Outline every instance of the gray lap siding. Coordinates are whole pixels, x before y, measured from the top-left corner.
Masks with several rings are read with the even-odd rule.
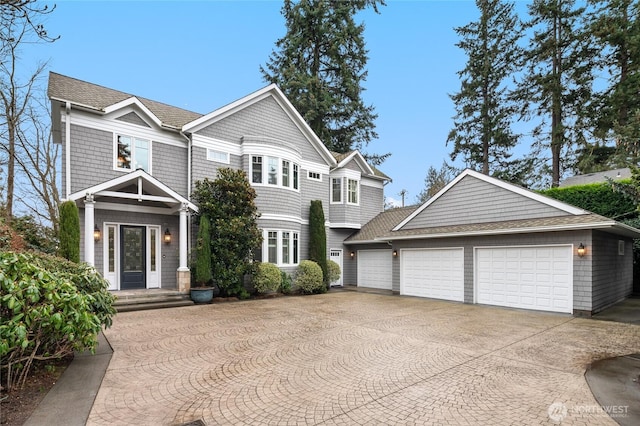
[[[464,248],[464,303],[474,303],[474,247],[509,246],[572,244],[576,247],[581,243],[588,247],[592,247],[592,238],[590,230],[576,231],[551,232],[524,234],[510,234],[491,236],[465,237],[403,241],[397,240],[393,242],[393,248],[399,250],[407,248],[437,248],[460,247]],[[583,311],[592,312],[592,261],[589,255],[581,258],[574,251],[573,266],[573,301],[574,311]],[[400,292],[400,254],[393,262],[393,292]],[[615,278],[603,279],[611,285],[620,285]]]
[[[633,291],[633,267],[632,240],[624,237],[609,234],[598,231],[593,231],[592,254],[588,248],[585,257],[592,257],[592,273],[593,285],[591,294],[593,303],[592,309],[593,313],[600,311],[613,304],[629,296]],[[619,255],[618,246],[620,240],[624,246],[623,254]]]

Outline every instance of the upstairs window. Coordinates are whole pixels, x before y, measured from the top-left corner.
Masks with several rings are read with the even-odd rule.
[[[129,136],[121,135],[116,135],[115,163],[116,168],[122,170],[133,170],[142,169],[150,173],[150,150],[150,141]]]
[[[230,163],[229,154],[230,153],[215,150],[211,149],[207,149],[207,160],[212,161],[228,164]]]
[[[265,184],[284,187],[298,190],[299,186],[299,165],[288,160],[275,157],[265,157],[258,155],[251,155],[251,182],[254,184]]]
[[[262,183],[262,157],[260,156],[252,156],[252,182],[255,183]]]
[[[308,171],[308,179],[313,180],[320,181],[322,180],[321,175],[321,173],[312,171]]]
[[[359,195],[358,193],[359,191],[358,180],[348,179],[348,198],[347,202],[350,204],[358,204]]]
[[[333,203],[342,203],[342,178],[332,178],[331,201]]]

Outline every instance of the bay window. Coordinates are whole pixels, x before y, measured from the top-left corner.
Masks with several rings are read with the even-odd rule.
[[[350,204],[358,204],[358,181],[353,179],[348,179],[348,188],[347,186],[348,194],[348,198],[347,202]]]
[[[278,265],[294,265],[298,264],[299,258],[299,233],[297,232],[286,230],[267,230],[264,231],[267,256],[264,258],[257,257],[257,260],[260,260]]]

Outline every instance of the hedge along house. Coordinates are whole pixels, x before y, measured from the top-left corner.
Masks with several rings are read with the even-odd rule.
[[[109,280],[112,290],[159,288],[187,291],[190,283],[189,255],[194,239],[191,216],[198,210],[189,198],[194,183],[205,178],[214,179],[219,168],[226,167],[243,170],[257,193],[256,204],[261,215],[257,222],[265,242],[254,251],[258,260],[272,263],[291,273],[308,254],[310,200],[322,200],[327,230],[327,254],[344,268],[344,276],[355,276],[343,260],[344,240],[384,209],[383,188],[389,178],[368,164],[357,150],[343,155],[330,152],[278,88],[270,85],[207,114],[200,114],[55,73],[50,73],[48,93],[52,108],[52,130],[54,141],[62,145],[62,198],[75,201],[80,209],[81,233],[81,260],[93,265]]]
[[[466,169],[432,198],[417,208],[401,210],[394,214],[401,219],[390,229],[388,219],[390,212],[384,212],[346,242],[361,259],[367,248],[381,253],[380,259],[390,265],[390,289],[402,295],[434,298],[463,302],[585,315],[591,315],[629,296],[633,287],[633,267],[632,240],[640,237],[640,230],[482,174]],[[358,274],[358,286],[364,277]]]

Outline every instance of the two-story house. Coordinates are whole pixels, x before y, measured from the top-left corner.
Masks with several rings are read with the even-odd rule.
[[[62,198],[75,201],[80,209],[81,235],[81,259],[95,266],[110,283],[112,290],[162,288],[184,291],[189,288],[189,260],[197,207],[189,198],[195,181],[215,178],[218,168],[225,167],[244,170],[257,193],[256,203],[261,214],[258,223],[264,238],[263,246],[255,251],[258,257],[291,273],[308,253],[308,221],[310,201],[322,200],[326,219],[328,256],[339,264],[343,271],[341,280],[356,283],[355,262],[342,262],[350,254],[343,241],[383,210],[383,187],[389,178],[368,164],[360,153],[337,154],[329,151],[279,89],[271,85],[207,114],[200,114],[51,72],[49,82],[54,142],[62,144]]]

